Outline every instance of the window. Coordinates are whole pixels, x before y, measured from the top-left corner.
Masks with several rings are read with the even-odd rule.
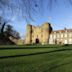
[[[50,35],[50,38],[52,38],[52,35]]]
[[[56,35],[54,35],[54,40],[56,37]]]
[[[65,37],[67,37],[67,34],[65,32]]]
[[[63,34],[61,34],[61,38],[63,38]]]
[[[59,36],[61,35],[57,34],[57,38],[61,37]]]
[[[69,44],[71,44],[72,43],[72,39],[69,39]]]
[[[69,32],[69,37],[72,37],[72,34],[70,33]]]
[[[67,40],[65,40],[64,43],[67,44]]]

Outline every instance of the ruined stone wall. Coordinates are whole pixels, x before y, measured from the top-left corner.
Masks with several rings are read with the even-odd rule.
[[[36,27],[31,25],[27,25],[26,32],[27,30],[26,34],[26,38],[25,43],[28,44],[36,43],[37,39],[39,44],[40,42],[42,45],[42,43],[46,44],[49,43],[49,39],[50,29],[50,24],[46,23],[45,23],[41,26]]]
[[[32,25],[28,24],[30,25],[27,25],[26,32],[26,38],[25,42],[26,44],[30,44],[32,40]]]

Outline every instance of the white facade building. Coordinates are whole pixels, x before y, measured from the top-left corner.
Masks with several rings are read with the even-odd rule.
[[[50,44],[72,44],[72,29],[64,29],[66,30],[62,30],[52,31],[52,33],[50,34],[49,43]]]

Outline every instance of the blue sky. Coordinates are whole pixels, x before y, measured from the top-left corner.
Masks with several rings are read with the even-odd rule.
[[[32,16],[34,20],[34,21],[29,20],[31,21],[29,23],[36,26],[41,25],[46,22],[52,23],[51,24],[53,28],[53,30],[58,30],[66,28],[70,29],[68,28],[72,29],[72,6],[66,1],[68,0],[64,0],[64,3],[63,0],[57,0],[60,1],[56,4],[54,4],[53,3],[52,8],[51,10],[48,9],[46,5],[48,5],[46,3],[48,2],[46,1],[42,4],[45,4],[42,10],[42,12],[38,13],[40,12],[36,13],[36,15],[33,14]],[[25,36],[26,31],[26,27],[27,23],[23,17],[22,17],[20,12],[14,14],[13,15],[11,11],[6,8],[5,8],[3,13],[2,9],[0,9],[0,16],[4,17],[4,18],[9,20],[9,19],[12,21],[9,21],[9,24],[13,25],[14,29],[16,29],[20,34],[22,38]],[[16,5],[16,1],[18,0],[12,0],[14,1],[14,5]]]

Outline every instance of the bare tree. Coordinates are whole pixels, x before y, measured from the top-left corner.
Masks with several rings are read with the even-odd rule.
[[[3,32],[5,25],[6,24],[1,16],[0,17],[0,33],[3,34]]]
[[[3,19],[4,18],[0,16],[0,31],[1,35],[3,35],[4,31],[6,24],[10,21],[6,21]]]
[[[8,24],[8,26],[7,24],[4,32],[4,34],[8,39],[10,36],[16,39],[19,39],[20,37],[19,33],[15,30],[14,29],[12,26],[13,25]]]
[[[13,27],[11,25],[7,25],[4,32],[7,37],[11,36],[13,31]]]

